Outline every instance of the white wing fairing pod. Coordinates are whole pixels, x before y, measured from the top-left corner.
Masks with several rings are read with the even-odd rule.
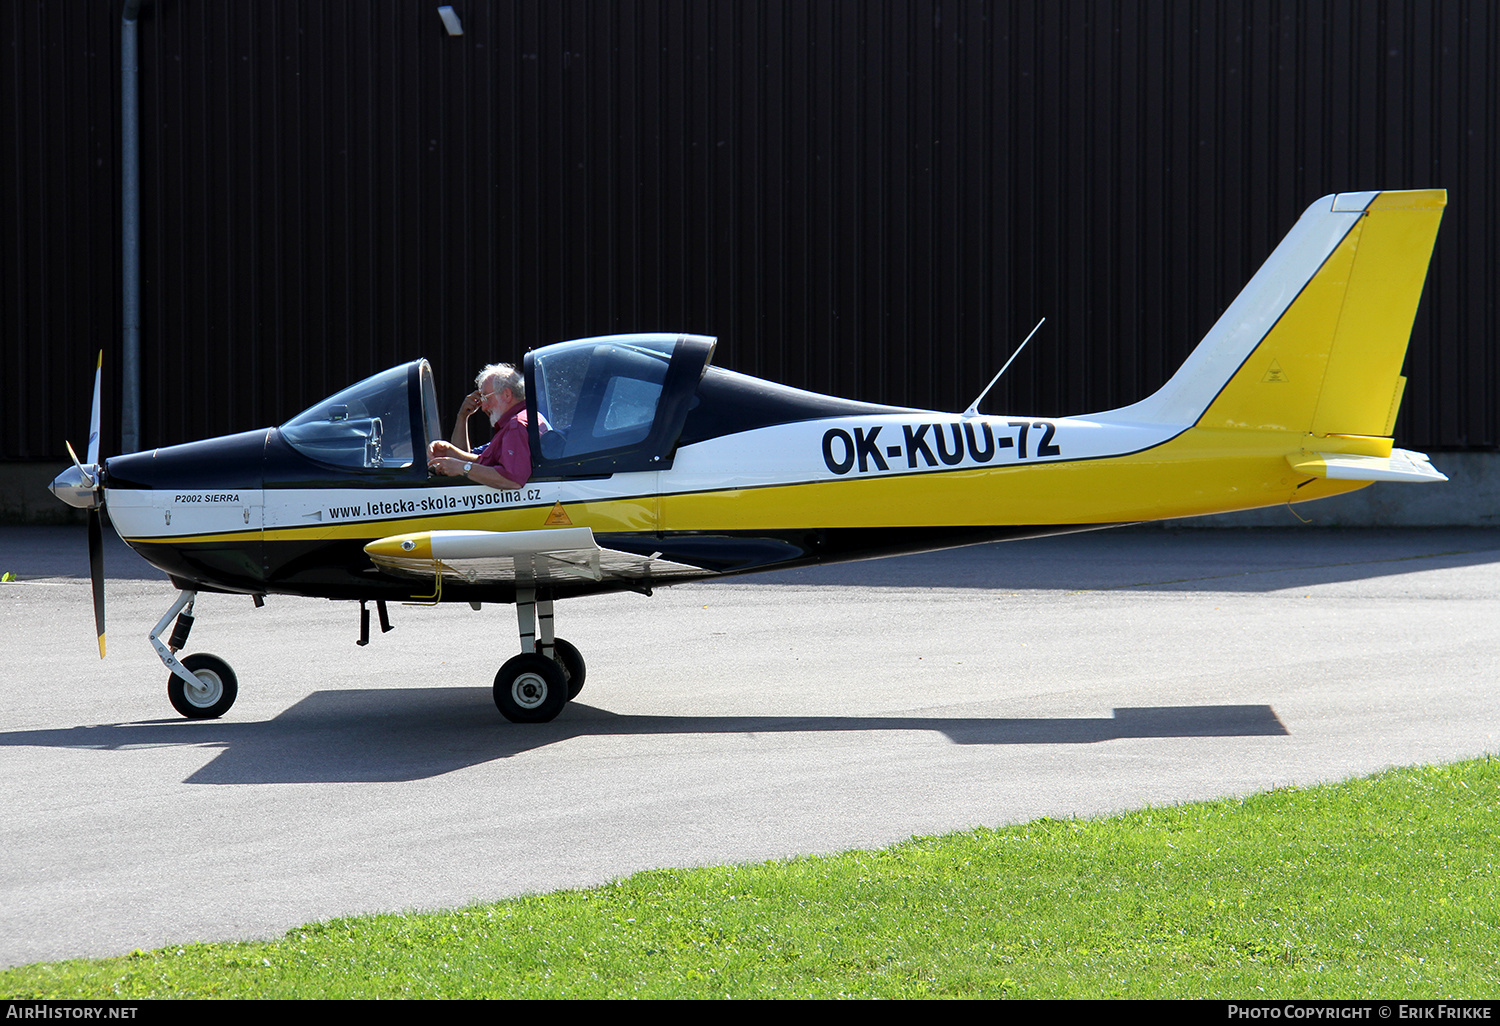
[[[378,568],[395,575],[433,582],[445,575],[467,585],[565,584],[585,581],[644,587],[663,579],[682,579],[712,575],[701,567],[664,559],[657,554],[647,556],[598,546],[589,527],[575,527],[506,532],[457,530],[424,532],[381,538],[364,546],[364,551]]]
[[[597,549],[591,528],[583,527],[541,529],[523,532],[466,531],[460,530],[437,531],[380,539],[364,546],[373,559],[401,558],[450,560],[492,558],[557,551],[589,551]]]

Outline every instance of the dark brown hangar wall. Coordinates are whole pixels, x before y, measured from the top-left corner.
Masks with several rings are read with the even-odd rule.
[[[1451,201],[1411,348],[1400,441],[1421,449],[1497,447],[1495,313],[1500,7],[1487,0],[1299,0],[1201,3],[1101,0],[1094,2],[453,0],[463,33],[451,36],[430,0],[142,0],[140,27],[144,447],[279,422],[356,378],[421,354],[435,362],[446,420],[479,364],[562,338],[623,331],[682,330],[719,335],[718,363],[801,386],[878,401],[961,410],[1041,315],[1050,321],[987,402],[987,408],[1049,415],[1128,404],[1164,381],[1312,198],[1339,190],[1445,186]],[[20,0],[0,6],[0,346],[0,459],[60,459],[64,438],[85,436],[94,352],[106,350],[106,453],[119,440],[119,0]]]

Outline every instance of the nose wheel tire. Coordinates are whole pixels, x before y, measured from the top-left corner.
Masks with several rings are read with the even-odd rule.
[[[567,693],[569,701],[576,698],[583,688],[586,675],[585,663],[578,649],[568,641],[559,638],[554,640],[554,659],[563,669],[567,682]]]
[[[196,653],[182,658],[181,663],[203,683],[203,688],[194,688],[175,674],[169,676],[167,689],[170,702],[179,713],[188,719],[211,719],[220,717],[230,709],[237,697],[237,678],[228,663],[218,657],[204,653]]]
[[[506,662],[497,674],[494,684],[494,700],[501,713],[512,723],[548,723],[560,713],[568,700],[569,683],[564,669],[556,662],[538,654],[529,653],[516,656]]]

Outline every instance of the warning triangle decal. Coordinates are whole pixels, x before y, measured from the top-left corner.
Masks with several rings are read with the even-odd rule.
[[[1273,360],[1270,365],[1262,381],[1268,383],[1287,383],[1289,380],[1285,374],[1277,361]]]
[[[572,526],[573,523],[559,501],[555,503],[545,522],[545,526]]]

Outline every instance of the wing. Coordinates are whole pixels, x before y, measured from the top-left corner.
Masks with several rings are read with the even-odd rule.
[[[714,571],[665,559],[599,547],[589,527],[573,527],[510,532],[472,531],[437,531],[391,536],[373,541],[364,547],[371,560],[383,570],[401,576],[433,582],[439,575],[471,584],[539,584],[613,580],[645,585],[668,580],[708,576]]]

